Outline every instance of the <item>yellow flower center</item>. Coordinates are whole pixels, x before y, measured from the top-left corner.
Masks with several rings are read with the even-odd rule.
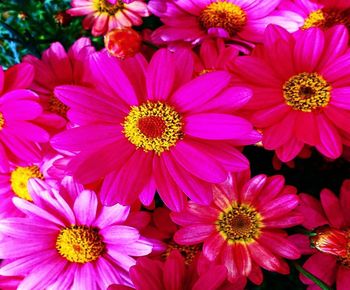
[[[2,113],[0,113],[0,130],[2,130],[5,124],[5,121]]]
[[[210,4],[200,13],[199,18],[199,22],[202,28],[206,30],[213,28],[220,28],[224,29],[232,36],[241,31],[246,24],[247,20],[247,16],[245,12],[238,6],[230,2],[224,1],[217,1]]]
[[[43,175],[40,171],[39,167],[34,165],[35,166],[19,167],[18,167],[14,170],[11,173],[10,181],[13,192],[19,197],[29,201],[33,201],[29,193],[28,188],[28,182],[31,178],[35,178],[44,179]]]
[[[327,29],[335,25],[341,24],[345,25],[349,30],[350,26],[350,9],[343,9],[345,10],[334,8],[323,8],[325,9],[321,9],[311,12],[309,15],[307,19],[306,18],[304,24],[302,27],[303,30],[313,27],[318,27]]]
[[[188,265],[192,264],[193,261],[198,252],[202,250],[202,245],[200,244],[185,246],[187,245],[180,245],[174,242],[175,241],[170,241],[166,250],[162,256],[163,258],[167,258],[173,250],[178,250],[180,254],[184,257],[185,261],[185,264]]]
[[[183,125],[181,116],[171,107],[161,102],[150,102],[149,101],[139,106],[132,106],[130,111],[123,124],[124,129],[123,132],[127,139],[138,148],[142,148],[145,152],[152,151],[156,152],[159,156],[163,152],[169,149],[176,144],[178,140],[183,138]]]
[[[218,218],[216,222],[216,229],[221,235],[229,244],[238,243],[249,243],[254,241],[254,239],[258,238],[260,234],[260,230],[263,226],[261,216],[252,206],[244,204],[238,204],[234,203],[224,211],[220,213]]]
[[[53,95],[51,95],[49,101],[49,111],[53,113],[57,114],[65,118],[66,118],[67,112],[69,108],[68,106],[63,103]]]
[[[124,9],[125,4],[120,0],[117,1],[116,4],[111,4],[109,1],[105,0],[94,0],[94,5],[97,11],[101,13],[106,13],[112,16],[113,16],[119,11]]]
[[[106,246],[100,234],[99,233],[99,229],[93,227],[77,225],[72,225],[61,230],[57,238],[56,243],[56,248],[60,255],[66,259],[71,262],[84,264],[85,263],[92,262],[98,259],[106,250]]]
[[[330,101],[331,95],[331,87],[325,79],[320,75],[316,73],[308,73],[304,72],[297,75],[293,76],[284,84],[283,88],[283,92],[286,104],[290,106],[295,110],[299,110],[305,112],[310,112],[317,109],[327,106]]]

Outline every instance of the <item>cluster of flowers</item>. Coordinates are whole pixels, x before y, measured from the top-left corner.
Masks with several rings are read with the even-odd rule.
[[[244,289],[248,279],[256,285],[263,282],[263,269],[284,274],[290,273],[288,261],[311,255],[303,267],[330,286],[335,283],[338,290],[347,290],[350,284],[350,180],[344,181],[339,197],[325,188],[320,195],[320,201],[307,194],[297,194],[297,188],[285,184],[283,176],[250,176],[248,159],[242,153],[243,146],[255,144],[274,151],[279,160],[287,163],[312,146],[329,159],[340,158],[344,146],[350,146],[350,52],[349,48],[350,4],[347,0],[162,0],[141,1],[101,0],[72,0],[70,15],[87,15],[82,24],[96,36],[105,35],[106,49],[97,52],[88,38],[79,38],[67,52],[60,43],[54,43],[38,58],[29,55],[19,64],[0,72],[0,214],[0,288],[5,289],[127,289],[155,290],[206,289]],[[154,31],[137,32],[129,28],[151,14],[158,16],[164,25]],[[312,233],[312,238],[302,234],[289,235],[285,229],[300,225]],[[311,279],[301,276],[302,281],[313,290],[318,288]],[[141,40],[162,47],[156,51],[141,44]]]

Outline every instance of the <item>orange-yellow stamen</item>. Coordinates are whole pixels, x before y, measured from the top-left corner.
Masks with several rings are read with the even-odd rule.
[[[311,112],[314,110],[327,106],[330,101],[331,95],[331,87],[328,83],[322,76],[317,73],[308,73],[304,72],[297,75],[293,76],[284,84],[283,88],[283,92],[286,104],[290,106],[295,110],[299,110],[305,112]]]
[[[90,262],[97,260],[106,250],[106,246],[103,241],[102,237],[99,233],[99,229],[94,227],[77,225],[72,225],[72,226],[64,228],[61,230],[56,240],[56,248],[60,255],[66,259],[71,262],[84,264]]]
[[[5,124],[5,120],[3,115],[4,114],[0,113],[0,130],[2,130]]]
[[[163,258],[167,258],[173,250],[178,250],[180,254],[184,257],[185,261],[185,264],[188,265],[192,264],[193,261],[196,256],[201,250],[202,246],[201,244],[191,245],[180,245],[174,242],[175,241],[170,241],[166,250],[162,256]]]
[[[242,30],[246,24],[247,18],[246,14],[242,8],[230,2],[224,1],[217,1],[210,4],[200,13],[199,18],[199,22],[202,28],[206,30],[213,28],[220,28],[224,29],[228,32],[231,37]]]
[[[116,4],[112,4],[108,1],[106,0],[94,0],[94,6],[98,12],[103,13],[109,14],[109,15],[113,16],[119,11],[124,9],[125,8],[125,4],[120,0],[117,1]]]
[[[53,113],[55,113],[65,118],[66,118],[67,112],[69,108],[68,106],[63,103],[57,98],[53,95],[51,95],[49,101],[48,106],[49,104],[49,111]]]
[[[327,8],[323,8],[312,12],[309,15],[305,20],[304,24],[302,27],[303,30],[313,27],[318,27],[327,29],[333,26],[341,24],[345,25],[349,30],[350,26],[350,9]]]
[[[245,204],[238,204],[234,203],[224,211],[220,213],[218,218],[216,222],[216,229],[221,235],[229,244],[238,243],[249,243],[253,241],[260,236],[260,231],[263,226],[262,222],[262,218],[260,214],[252,206]]]
[[[11,183],[11,187],[14,193],[19,197],[29,201],[33,201],[29,193],[28,188],[28,182],[31,178],[35,178],[44,179],[44,177],[40,170],[38,166],[34,165],[33,166],[21,167],[16,167],[16,169],[11,172],[10,183]]]
[[[123,132],[127,139],[138,148],[142,148],[145,152],[152,151],[156,152],[158,155],[167,150],[168,150],[177,143],[177,141],[183,137],[183,125],[181,116],[176,112],[174,108],[161,102],[149,102],[149,101],[139,106],[133,106],[130,111],[123,124],[124,129]]]

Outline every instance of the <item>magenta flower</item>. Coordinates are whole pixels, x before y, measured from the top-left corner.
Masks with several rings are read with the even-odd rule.
[[[34,76],[34,71],[32,66],[28,64],[20,64],[12,67],[5,71],[0,67],[0,159],[0,172],[8,172],[9,168],[9,161],[16,163],[17,162],[39,162],[41,158],[40,146],[39,143],[49,142],[49,136],[47,132],[32,122],[41,116],[43,110],[41,106],[38,102],[38,96],[33,92],[27,89],[30,85]]]
[[[314,249],[311,249],[310,241],[304,235],[295,235],[292,240],[307,254],[313,253],[313,255],[307,260],[303,266],[305,269],[330,286],[336,283],[336,290],[348,290],[350,283],[350,251],[349,247],[350,243],[350,236],[349,232],[350,224],[350,180],[345,180],[340,191],[339,199],[334,193],[327,189],[323,189],[320,194],[320,201],[307,194],[300,194],[300,204],[299,211],[306,217],[302,225],[309,230],[314,230],[318,235],[312,238]],[[309,286],[308,289],[319,289],[312,281],[301,275],[301,281]]]
[[[179,0],[151,0],[149,3],[149,8],[152,13],[158,16],[165,25],[157,29],[153,35],[153,39],[157,42],[163,42],[186,41],[195,44],[202,40],[210,35],[220,37],[234,39],[244,43],[249,42],[258,42],[262,41],[264,30],[268,24],[278,24],[283,26],[292,31],[298,30],[298,26],[292,20],[288,18],[288,12],[284,12],[274,11],[281,1],[280,0],[266,1],[255,0],[253,1],[229,0],[191,0],[187,1]]]
[[[84,29],[88,29],[92,28],[92,34],[95,36],[103,35],[115,28],[130,27],[134,25],[142,25],[142,17],[149,16],[147,5],[143,0],[136,1],[108,0],[72,0],[71,3],[72,8],[66,11],[73,16],[82,16],[87,15],[83,21],[83,25]]]
[[[153,57],[149,65],[141,55],[120,62],[104,53],[93,54],[91,66],[94,73],[97,90],[76,86],[63,86],[56,89],[56,94],[60,100],[71,108],[68,115],[73,123],[81,124],[81,127],[68,130],[55,136],[50,142],[55,149],[80,152],[71,160],[68,168],[79,181],[85,184],[106,177],[101,192],[104,201],[111,205],[117,201],[123,204],[130,204],[139,197],[144,204],[149,205],[152,201],[156,189],[167,206],[174,210],[182,209],[186,200],[184,193],[197,203],[208,204],[212,198],[211,183],[219,183],[225,181],[229,171],[241,171],[249,166],[248,160],[234,147],[257,142],[260,137],[248,121],[231,113],[242,106],[242,100],[250,97],[251,93],[249,89],[230,86],[231,76],[228,72],[221,71],[208,73],[191,80],[193,69],[193,59],[188,50],[180,50],[175,54],[161,48]]]
[[[298,225],[302,220],[300,215],[293,211],[297,206],[299,201],[294,187],[284,185],[284,178],[280,176],[267,177],[263,175],[258,175],[251,179],[237,175],[227,182],[221,185],[214,186],[214,199],[211,205],[206,207],[196,204],[190,201],[184,211],[177,213],[172,213],[172,220],[183,227],[175,234],[174,239],[178,244],[191,245],[203,242],[203,253],[210,261],[220,264],[225,265],[228,271],[228,280],[238,287],[244,286],[248,277],[255,284],[262,284],[263,278],[261,267],[267,270],[287,274],[289,270],[288,264],[281,258],[294,259],[299,258],[300,254],[296,247],[287,240],[287,233],[281,229]]]
[[[57,42],[51,44],[50,48],[44,51],[41,60],[31,55],[28,55],[23,58],[23,62],[32,64],[35,70],[35,76],[31,88],[34,91],[38,94],[45,113],[37,121],[46,126],[56,128],[62,128],[66,124],[68,107],[58,100],[54,94],[54,88],[59,85],[68,84],[82,84],[86,83],[87,73],[88,68],[85,59],[89,54],[95,51],[89,38],[79,38],[72,46],[67,53],[62,45]]]
[[[305,144],[313,146],[325,156],[333,159],[339,157],[342,153],[342,146],[349,143],[350,133],[348,122],[350,115],[350,105],[348,95],[350,80],[348,41],[348,33],[344,27],[338,26],[326,31],[316,28],[301,31],[294,37],[283,29],[273,25],[267,29],[265,44],[261,51],[255,55],[237,58],[234,72],[238,74],[242,84],[251,87],[254,92],[253,97],[245,107],[251,112],[251,120],[256,128],[262,129],[263,135],[262,144],[267,150],[276,150],[277,156],[284,162],[292,160],[302,149]]]
[[[129,213],[129,208],[117,204],[112,207],[105,207],[100,205],[94,192],[86,190],[76,192],[77,185],[71,182],[67,187],[62,189],[62,193],[71,195],[74,199],[72,204],[64,199],[56,190],[40,190],[32,193],[33,203],[17,197],[13,198],[14,203],[27,217],[3,219],[0,222],[0,232],[7,237],[0,241],[0,258],[5,259],[0,269],[0,276],[25,276],[20,284],[18,289],[105,289],[112,284],[132,285],[128,273],[130,267],[135,264],[135,259],[131,256],[144,256],[151,252],[152,246],[149,242],[141,237],[137,229],[124,225]]]

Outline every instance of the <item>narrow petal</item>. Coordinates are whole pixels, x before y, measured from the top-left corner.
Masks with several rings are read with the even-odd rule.
[[[96,215],[97,207],[98,203],[96,195],[93,191],[89,190],[84,190],[79,194],[74,203],[74,211],[77,219],[80,224],[87,225],[91,225],[95,219]]]

